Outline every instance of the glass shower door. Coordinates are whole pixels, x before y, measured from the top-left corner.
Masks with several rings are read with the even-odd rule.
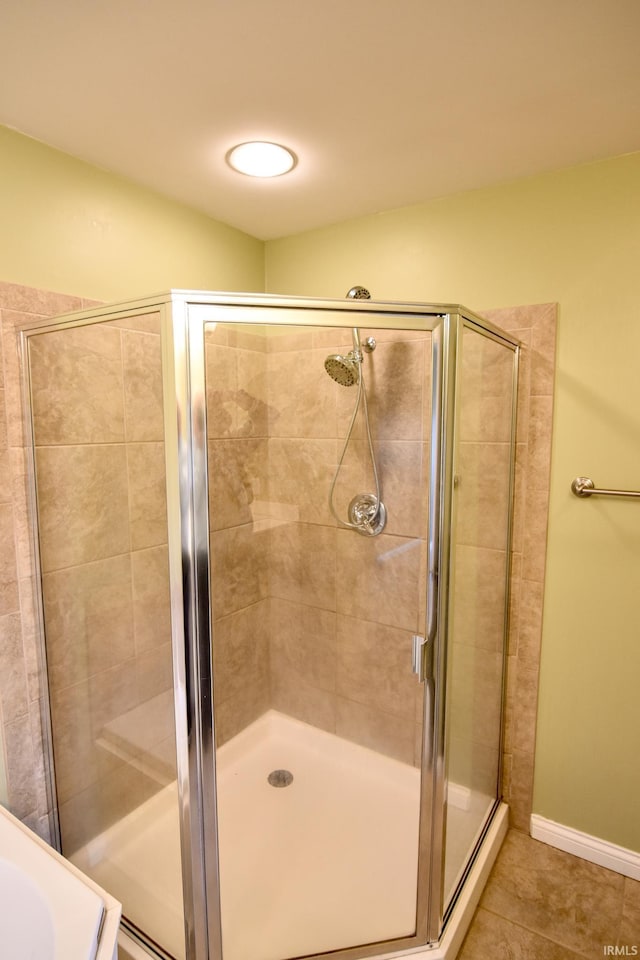
[[[179,960],[185,956],[173,695],[160,320],[156,312],[106,322],[66,323],[29,334],[28,355],[44,628],[57,811],[62,853],[123,903],[123,918]]]
[[[502,685],[505,666],[512,478],[515,436],[515,352],[513,346],[465,322],[458,343],[457,400],[455,427],[453,494],[446,697],[446,762],[447,778],[444,877],[444,907],[451,901],[469,860],[500,795]]]
[[[363,361],[368,410],[387,523],[380,535],[366,536],[337,522],[328,501],[355,404],[358,388],[334,382],[324,369],[327,356],[345,356],[352,347],[352,329],[206,323],[205,342],[215,732],[222,941],[224,960],[275,960],[393,941],[394,947],[414,944],[418,924],[423,688],[412,671],[412,636],[424,632],[423,569],[426,539],[430,422],[431,336],[423,331],[361,330],[362,338],[373,332],[378,346]],[[375,490],[362,408],[356,419],[335,486],[334,508],[345,521],[354,495]]]

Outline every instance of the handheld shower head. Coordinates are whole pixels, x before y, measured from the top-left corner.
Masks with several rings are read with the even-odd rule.
[[[324,365],[327,372],[332,379],[340,385],[349,387],[358,383],[360,375],[358,362],[349,355],[345,356],[337,355],[329,355],[325,360]]]

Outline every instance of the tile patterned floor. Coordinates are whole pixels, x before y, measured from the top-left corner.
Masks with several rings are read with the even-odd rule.
[[[602,960],[608,956],[640,956],[640,883],[539,842],[513,829],[508,835],[497,860],[461,951],[458,960]]]

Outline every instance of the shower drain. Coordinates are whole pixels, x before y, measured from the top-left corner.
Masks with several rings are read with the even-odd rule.
[[[293,781],[293,776],[290,771],[283,769],[276,769],[269,774],[267,779],[271,786],[280,788],[289,786]]]

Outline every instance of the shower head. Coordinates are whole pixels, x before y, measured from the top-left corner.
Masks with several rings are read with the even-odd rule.
[[[358,361],[354,359],[352,355],[343,356],[339,355],[330,355],[325,360],[324,365],[327,372],[334,381],[343,386],[352,386],[359,382],[359,370]]]

